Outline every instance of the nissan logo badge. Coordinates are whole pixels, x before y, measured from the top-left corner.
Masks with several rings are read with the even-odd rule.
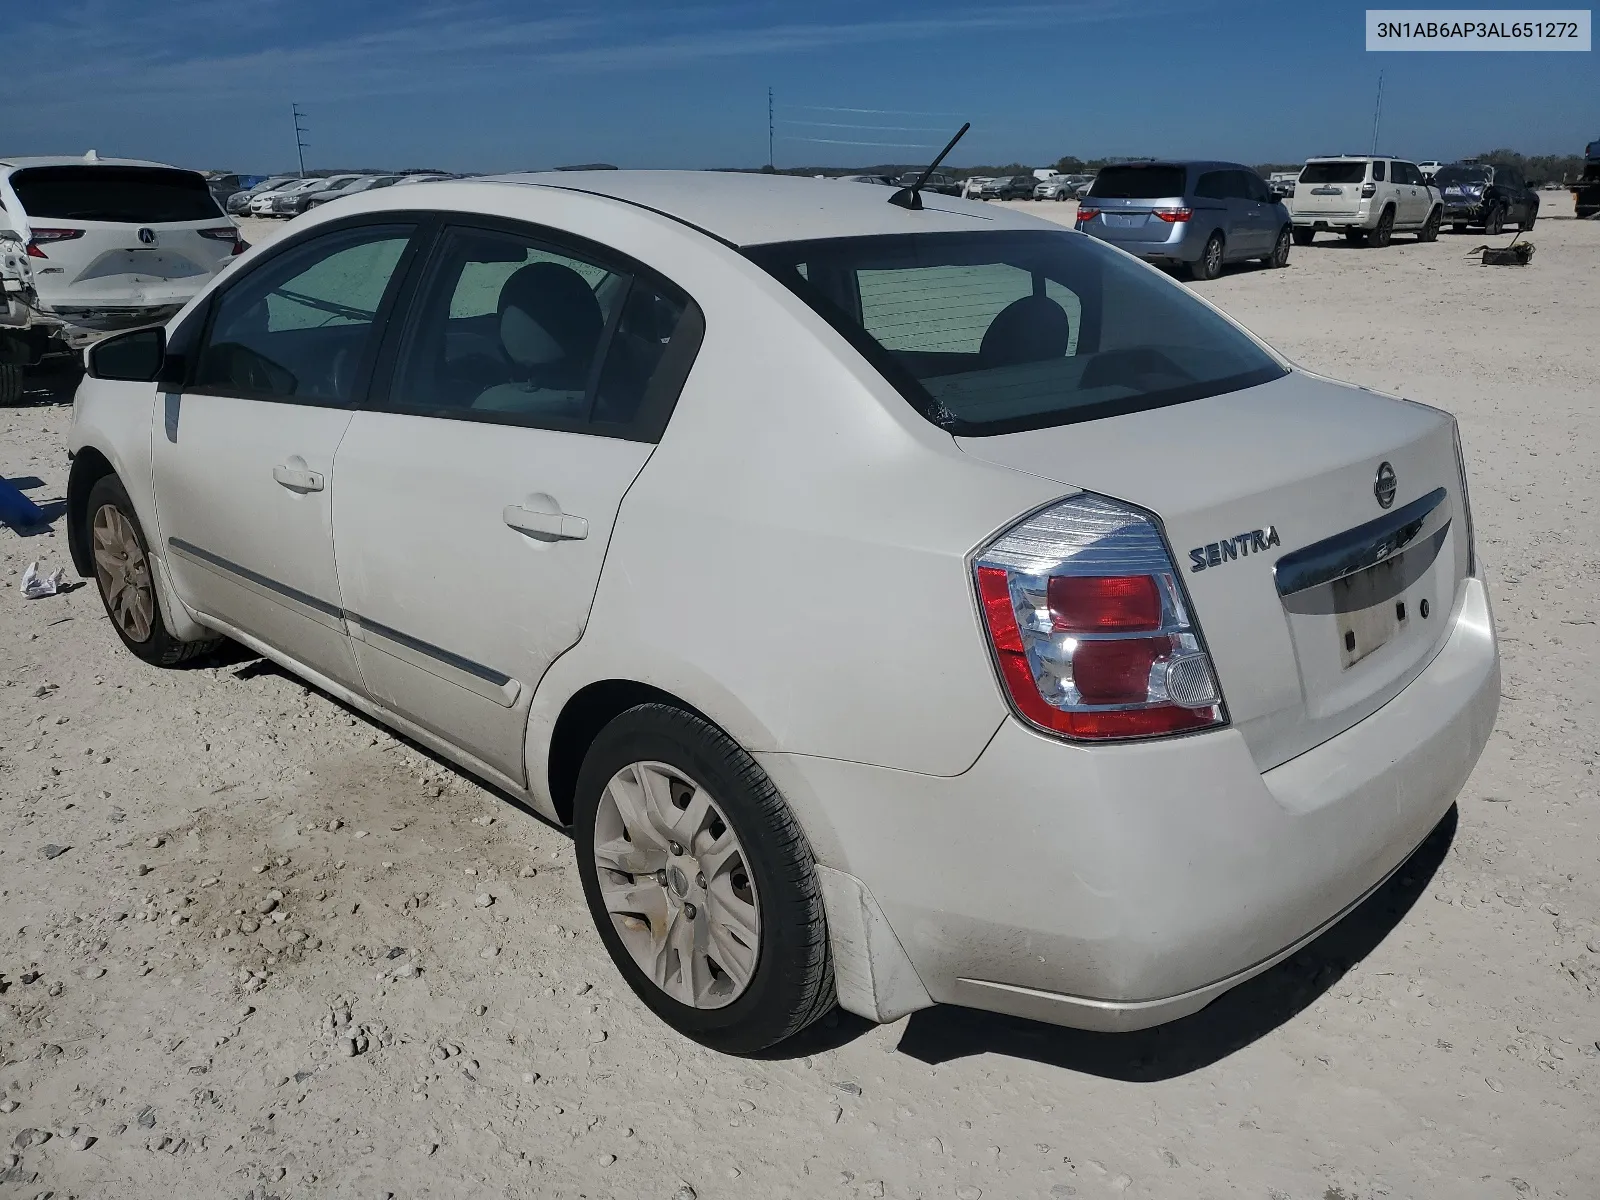
[[[1374,486],[1374,495],[1381,508],[1388,509],[1394,502],[1397,490],[1397,476],[1391,464],[1386,461],[1381,463],[1377,471]]]
[[[154,244],[156,240],[155,232],[149,228],[140,228],[137,235],[141,243],[148,245]]]

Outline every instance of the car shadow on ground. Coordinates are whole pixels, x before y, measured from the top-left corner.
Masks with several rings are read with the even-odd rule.
[[[898,1047],[901,1052],[931,1065],[977,1054],[992,1053],[1127,1082],[1156,1082],[1202,1069],[1256,1041],[1302,1012],[1380,944],[1423,894],[1448,851],[1457,830],[1458,812],[1454,805],[1407,862],[1357,909],[1305,948],[1268,971],[1226,993],[1198,1013],[1154,1029],[1118,1034],[1079,1031],[957,1007],[940,1006],[912,1014]]]

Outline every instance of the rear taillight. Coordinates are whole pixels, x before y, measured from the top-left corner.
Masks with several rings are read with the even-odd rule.
[[[1038,728],[1067,738],[1091,740],[1143,738],[1216,727],[1225,723],[1220,690],[1161,533],[1152,518],[1140,509],[1084,492],[1033,515],[1009,529],[978,555],[974,565],[979,602],[1003,685],[1017,715]]]
[[[34,228],[25,251],[29,257],[43,259],[49,257],[38,247],[42,244],[61,242],[78,239],[84,237],[84,230],[59,228]]]
[[[239,242],[239,233],[237,227],[230,225],[225,227],[216,227],[201,229],[197,231],[201,237],[213,240]]]
[[[1362,198],[1370,198],[1376,195],[1376,184],[1371,182],[1363,184],[1360,194]]]
[[[1192,210],[1186,207],[1173,209],[1154,209],[1154,215],[1164,221],[1170,223],[1188,222],[1192,216]]]
[[[1080,204],[1075,218],[1080,222],[1091,221],[1099,215],[1100,211],[1096,208],[1090,207],[1086,207]]]

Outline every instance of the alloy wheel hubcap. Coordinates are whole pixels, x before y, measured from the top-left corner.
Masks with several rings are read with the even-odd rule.
[[[131,522],[118,507],[107,504],[97,510],[92,523],[92,549],[98,585],[108,611],[125,636],[132,642],[141,643],[149,638],[153,626],[154,608],[153,589],[148,562]]]
[[[759,899],[741,842],[709,793],[681,771],[664,763],[646,761],[625,766],[605,785],[596,814],[593,851],[602,901],[624,946],[639,969],[673,1000],[696,1009],[717,1009],[734,1002],[748,987],[758,960],[761,926]]]

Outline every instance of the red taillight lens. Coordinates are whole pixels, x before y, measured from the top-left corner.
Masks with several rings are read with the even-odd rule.
[[[1192,214],[1192,210],[1188,207],[1173,209],[1154,209],[1154,215],[1163,221],[1169,223],[1178,223],[1190,221]]]
[[[1080,205],[1075,218],[1080,222],[1091,221],[1101,213],[1099,209],[1091,207],[1085,207]]]
[[[1047,586],[1047,599],[1054,630],[1069,632],[1094,633],[1156,631],[1162,626],[1162,608],[1159,590],[1154,578],[1148,575],[1106,576],[1050,576]]]
[[[74,240],[84,237],[84,230],[78,229],[50,228],[35,228],[31,231],[30,240],[25,251],[29,257],[44,259],[49,257],[39,248],[40,244],[46,244]]]
[[[1152,520],[1137,509],[1086,492],[1026,519],[998,538],[979,556],[975,576],[983,616],[1006,692],[1018,716],[1041,729],[1075,739],[1097,740],[1148,737],[1217,726],[1226,722],[1210,661],[1191,622],[1165,542]],[[1097,567],[1127,565],[1118,573],[1082,574],[1089,561]]]

